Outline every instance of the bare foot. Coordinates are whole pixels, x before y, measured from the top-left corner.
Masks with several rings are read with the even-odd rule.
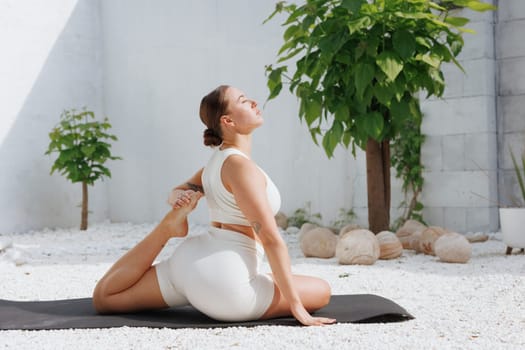
[[[188,228],[187,215],[194,209],[197,204],[198,200],[202,197],[202,193],[198,192],[195,192],[190,195],[190,203],[186,205],[179,208],[170,210],[163,219],[160,224],[160,225],[164,227],[167,234],[169,238],[176,237],[182,237],[186,236],[188,232]]]

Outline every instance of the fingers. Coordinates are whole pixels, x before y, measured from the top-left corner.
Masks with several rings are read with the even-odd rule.
[[[300,323],[306,326],[320,326],[332,324],[336,322],[336,319],[323,317],[315,317],[309,314],[305,309],[301,307],[300,309],[295,311],[294,315]]]
[[[320,317],[311,317],[311,319],[302,324],[309,326],[321,326],[333,324],[336,322],[336,319]]]
[[[175,202],[175,204],[177,207],[181,207],[187,205],[189,205],[191,201],[190,194],[191,193],[193,193],[193,191],[189,190],[187,191],[185,191],[181,192]]]
[[[172,207],[173,209],[177,209],[190,205],[193,207],[195,207],[197,201],[202,197],[202,193],[201,193],[197,191],[190,190],[186,190],[184,191],[179,191],[175,197],[169,201],[169,203]]]
[[[320,325],[327,325],[336,323],[336,319],[330,318],[324,318],[318,317],[320,318],[315,318],[317,321],[319,326]]]

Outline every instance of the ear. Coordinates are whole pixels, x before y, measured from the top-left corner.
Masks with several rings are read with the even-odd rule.
[[[235,124],[235,122],[227,115],[222,115],[220,118],[220,122],[226,126],[234,126]]]

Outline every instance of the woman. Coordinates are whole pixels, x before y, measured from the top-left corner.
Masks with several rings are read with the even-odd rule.
[[[252,132],[263,124],[263,119],[255,101],[247,98],[239,89],[227,86],[219,86],[201,100],[200,118],[207,127],[204,133],[204,145],[215,147],[215,151],[205,168],[200,170],[184,184],[178,186],[171,192],[168,201],[173,208],[147,237],[115,263],[94,289],[93,300],[96,310],[101,313],[124,312],[186,305],[190,304],[212,318],[225,321],[239,321],[272,318],[291,315],[304,325],[320,325],[334,323],[334,319],[314,317],[309,313],[329,304],[330,288],[326,281],[313,277],[292,275],[287,248],[278,230],[274,217],[280,205],[279,193],[270,178],[250,159]],[[188,230],[187,217],[202,195],[206,196],[210,213],[211,225],[208,233],[186,239],[175,250],[170,258],[152,267],[153,261],[170,238],[186,236]],[[265,252],[273,274],[263,274],[257,271]]]

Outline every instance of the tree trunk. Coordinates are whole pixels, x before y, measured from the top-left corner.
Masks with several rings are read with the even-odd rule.
[[[368,211],[369,229],[376,234],[381,231],[389,229],[390,219],[390,150],[389,139],[379,142],[370,138],[367,143],[366,154],[367,180],[368,202]]]
[[[80,230],[87,230],[88,224],[88,185],[86,182],[82,182],[82,202],[81,217],[81,221]]]

